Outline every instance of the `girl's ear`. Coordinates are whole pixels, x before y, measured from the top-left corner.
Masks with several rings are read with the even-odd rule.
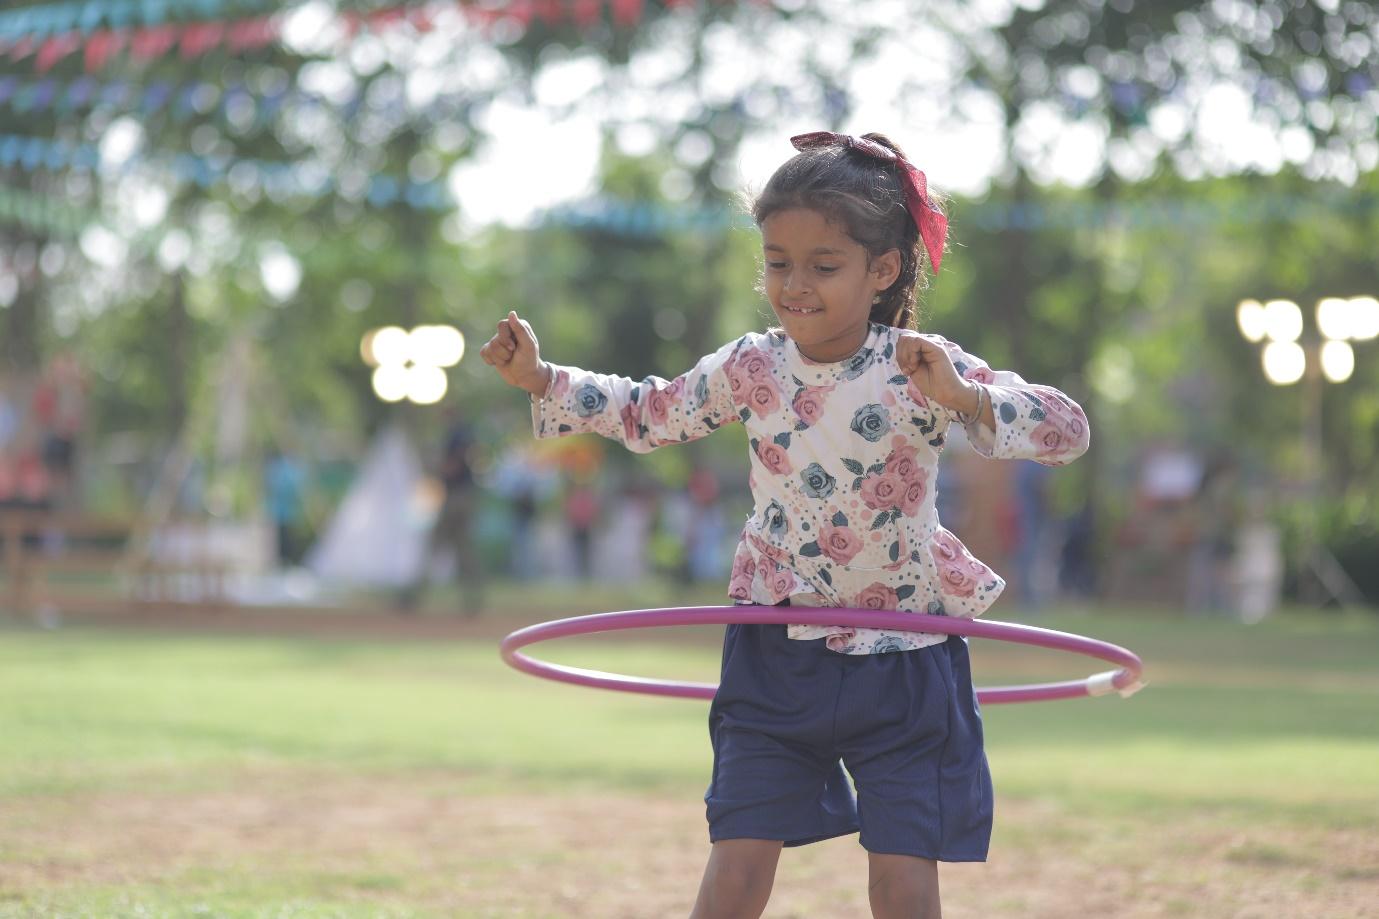
[[[902,260],[898,249],[893,248],[872,259],[868,272],[875,278],[879,285],[878,291],[888,289],[898,278],[901,271]]]

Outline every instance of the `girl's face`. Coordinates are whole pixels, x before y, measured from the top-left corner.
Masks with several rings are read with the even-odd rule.
[[[762,222],[765,292],[781,325],[806,358],[823,363],[839,362],[855,353],[865,342],[873,297],[894,283],[900,272],[899,250],[891,250],[868,262],[867,250],[819,212],[799,207],[774,212]]]

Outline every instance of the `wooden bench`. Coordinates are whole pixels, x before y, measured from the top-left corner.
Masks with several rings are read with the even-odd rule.
[[[23,510],[0,510],[0,568],[5,586],[0,601],[13,615],[43,618],[68,610],[127,610],[148,604],[171,604],[210,607],[224,607],[229,565],[208,553],[169,551],[165,535],[180,528],[195,529],[196,522],[172,523],[157,529],[146,546],[130,546],[137,529],[134,520]]]

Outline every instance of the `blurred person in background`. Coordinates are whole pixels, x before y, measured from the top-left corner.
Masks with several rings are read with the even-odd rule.
[[[479,615],[484,607],[486,580],[482,560],[478,557],[474,529],[478,498],[473,459],[476,441],[471,427],[458,407],[452,403],[445,409],[447,426],[437,472],[443,489],[442,503],[430,533],[417,575],[399,597],[398,608],[404,612],[411,612],[419,607],[430,584],[434,562],[443,554],[448,556],[457,571],[463,611],[468,618]]]
[[[303,543],[302,530],[305,523],[304,494],[307,473],[300,462],[275,448],[269,454],[265,464],[264,475],[265,502],[276,533],[277,562],[281,567],[289,567],[299,561]]]
[[[593,537],[600,510],[598,497],[592,477],[581,474],[572,476],[569,480],[564,501],[564,512],[565,520],[573,546],[576,574],[582,580],[591,579],[593,570]]]
[[[1227,614],[1234,612],[1233,561],[1237,546],[1237,533],[1240,523],[1237,468],[1233,458],[1223,449],[1206,460],[1193,504],[1196,520],[1189,562],[1185,604],[1190,614]]]
[[[1037,612],[1047,604],[1056,585],[1056,547],[1051,546],[1051,533],[1049,509],[1049,468],[1037,462],[1023,461],[1015,464],[1013,503],[1014,550],[1013,557],[1019,599],[1027,611]]]
[[[60,509],[70,507],[76,500],[75,487],[78,441],[85,419],[87,385],[84,373],[75,356],[66,351],[54,357],[42,374],[33,395],[34,417],[42,434],[41,456],[48,479],[51,504]]]

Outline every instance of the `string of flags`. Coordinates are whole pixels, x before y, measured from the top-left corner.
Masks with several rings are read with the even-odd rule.
[[[225,117],[232,111],[249,126],[263,126],[285,108],[318,108],[336,111],[346,120],[352,120],[366,100],[364,86],[343,103],[294,87],[268,93],[254,92],[242,80],[224,84],[196,80],[180,83],[157,79],[144,85],[127,79],[102,83],[87,75],[65,81],[51,77],[38,80],[25,80],[13,75],[0,76],[0,107],[7,107],[19,114],[52,111],[60,116],[100,107],[123,111],[135,111],[146,118],[166,111],[176,122],[213,114]],[[469,93],[440,94],[419,113],[440,116],[466,104],[471,98]],[[253,114],[245,119],[246,105]]]
[[[199,156],[188,152],[161,157],[131,156],[120,165],[118,173],[122,175],[147,167],[166,172],[180,180],[191,182],[202,188],[223,184],[233,175],[237,184],[249,184],[277,197],[322,197],[328,194],[357,195],[373,206],[404,205],[418,210],[443,211],[454,206],[446,186],[440,181],[421,183],[382,174],[370,176],[360,189],[350,189],[321,164],[308,161],[286,163],[226,156]],[[16,167],[27,171],[72,169],[78,171],[94,171],[101,166],[100,150],[94,145],[50,140],[46,138],[0,134],[0,167]]]
[[[44,73],[74,54],[81,53],[87,73],[98,71],[125,51],[134,62],[145,63],[177,51],[184,60],[199,57],[222,47],[231,54],[261,48],[280,40],[285,17],[301,3],[284,4],[282,0],[83,0],[23,7],[0,13],[0,60],[21,61],[32,56],[36,72]],[[445,11],[457,11],[480,29],[511,21],[524,29],[539,21],[552,26],[570,24],[587,30],[606,18],[619,28],[634,28],[644,16],[646,0],[510,0],[500,3],[483,3],[472,0],[447,0],[422,4],[397,3],[372,9],[346,10],[336,14],[343,38],[349,39],[365,32],[375,32],[406,25],[419,32],[429,32]],[[660,0],[666,9],[690,7],[710,0]]]
[[[959,206],[962,223],[985,232],[1008,230],[1032,231],[1093,230],[1115,227],[1138,229],[1178,229],[1289,222],[1307,213],[1363,215],[1379,212],[1379,193],[1360,193],[1344,188],[1327,188],[1301,195],[1258,195],[1227,201],[1188,198],[1098,202],[1088,201],[972,202]],[[635,237],[653,237],[672,233],[715,234],[754,227],[749,216],[731,208],[691,208],[607,198],[592,198],[546,210],[539,221],[541,226],[594,230]]]

